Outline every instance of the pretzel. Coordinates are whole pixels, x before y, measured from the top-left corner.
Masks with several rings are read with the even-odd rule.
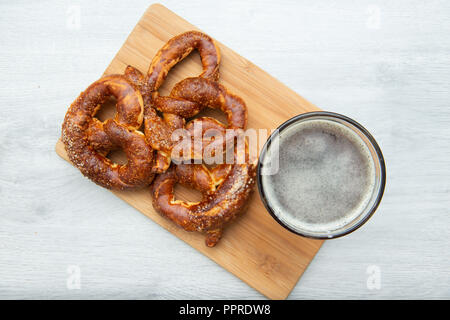
[[[205,244],[209,247],[215,246],[221,238],[224,226],[234,220],[239,214],[243,213],[249,198],[254,188],[256,171],[255,164],[248,161],[242,164],[220,164],[210,171],[204,164],[190,164],[172,165],[169,170],[157,177],[152,185],[153,205],[156,211],[165,216],[187,231],[195,231],[206,233]],[[187,202],[175,199],[174,190],[175,183],[180,183],[198,190],[204,195],[201,202]]]
[[[159,104],[161,99],[164,101],[169,101],[176,98],[159,96],[158,90],[164,81],[170,69],[187,56],[195,49],[199,52],[202,61],[203,71],[198,77],[213,80],[217,80],[219,75],[220,52],[214,40],[205,34],[197,31],[189,31],[172,38],[157,52],[151,63],[146,76],[134,68],[129,65],[125,71],[125,75],[140,89],[144,99],[145,112],[144,116],[145,128],[145,133],[148,143],[156,150],[158,150],[156,163],[159,168],[159,172],[163,172],[170,165],[170,154],[174,145],[180,141],[172,141],[172,134],[175,130],[183,127],[185,123],[184,119],[199,112],[203,107],[194,102],[184,100],[177,105],[181,108],[176,113],[170,110],[162,111],[163,114],[162,119],[153,108]]]
[[[203,71],[199,77],[218,81],[219,72],[220,54],[218,46],[212,38],[205,34],[198,31],[188,31],[172,38],[157,52],[152,61],[147,74],[146,84],[151,92],[156,92],[165,79],[170,69],[190,54],[195,48],[199,53],[202,61]]]
[[[144,134],[139,130],[143,120],[143,101],[140,93],[123,75],[113,75],[104,77],[90,85],[71,105],[66,114],[62,127],[62,140],[70,160],[86,176],[103,187],[122,190],[140,187],[147,185],[153,180],[154,174],[152,170],[153,162],[153,150],[146,142]],[[109,96],[113,96],[117,99],[116,107],[117,111],[114,118],[101,122],[94,117],[96,113]],[[127,164],[121,165],[112,163],[106,156],[108,152],[116,148],[122,148],[128,159]]]
[[[149,70],[144,96],[150,96],[151,105],[163,114],[163,118],[170,116],[172,121],[178,117],[186,118],[193,117],[206,107],[218,108],[227,114],[227,126],[209,116],[192,120],[184,126],[193,138],[197,125],[201,125],[201,151],[205,150],[212,143],[226,145],[230,138],[235,139],[247,125],[247,111],[244,101],[237,96],[232,94],[223,86],[218,83],[218,67],[220,56],[217,47],[212,39],[198,32],[189,32],[172,39],[160,50],[153,60]],[[242,213],[254,187],[256,170],[254,162],[249,161],[246,144],[244,150],[234,149],[234,164],[221,164],[210,170],[203,164],[186,164],[172,165],[167,171],[157,176],[152,186],[153,202],[154,209],[188,231],[197,231],[206,233],[206,245],[213,248],[220,239],[225,225]],[[194,45],[199,50],[203,66],[203,73],[198,77],[184,79],[175,85],[168,97],[160,97],[157,91],[171,67],[190,53]],[[165,134],[152,135],[161,125],[161,121],[150,112],[145,114],[146,137],[155,137],[152,147],[167,152],[171,152],[175,142],[170,140],[174,127],[166,126]],[[177,182],[198,190],[204,195],[202,201],[196,203],[176,200],[174,194],[174,187]],[[211,141],[202,138],[212,133],[222,139]],[[197,157],[195,146],[188,153],[188,157]],[[237,160],[243,156],[245,161],[240,164]],[[227,135],[227,129],[231,129],[232,135]],[[196,43],[196,38],[202,39]]]
[[[222,110],[227,116],[228,125],[223,129],[216,125],[216,120],[209,117],[203,117],[200,121],[196,119],[188,123],[185,127],[193,139],[195,135],[194,132],[195,124],[202,124],[202,136],[208,132],[211,128],[219,132],[222,136],[223,146],[228,142],[225,136],[225,128],[229,131],[228,139],[239,134],[240,130],[245,128],[247,121],[247,109],[243,100],[239,97],[231,93],[222,85],[215,81],[198,77],[184,79],[176,84],[168,97],[160,97],[154,100],[154,107],[165,115],[178,115],[182,117],[193,117],[206,107],[208,107]],[[194,148],[194,144],[191,144],[191,152],[187,155],[183,155],[183,159],[190,158],[202,158],[202,153],[210,142],[203,140],[200,150]],[[175,128],[174,127],[167,131],[167,136],[172,133]],[[164,151],[168,152],[173,148],[173,144]],[[172,156],[180,156],[173,152]],[[165,138],[158,137],[162,142]],[[232,130],[237,130],[234,134]]]
[[[199,113],[203,108],[207,107],[219,109],[226,113],[229,128],[245,128],[247,121],[247,112],[244,101],[239,97],[229,92],[227,88],[215,81],[199,77],[191,77],[178,82],[173,88],[169,97],[161,97],[155,101],[155,107],[160,111],[179,115],[185,117],[192,117]],[[190,105],[189,109],[186,105]]]
[[[173,114],[177,114],[184,117],[190,117],[194,116],[204,108],[208,107],[222,110],[227,116],[228,125],[223,128],[228,129],[230,136],[237,136],[241,131],[231,132],[237,129],[244,129],[247,123],[247,109],[244,101],[239,97],[229,92],[227,88],[215,81],[198,77],[193,78],[186,78],[175,85],[171,92],[169,97],[162,97],[155,101],[155,106],[159,111]],[[202,124],[202,133],[204,134],[212,128],[220,131],[224,134],[224,130],[217,126],[214,119],[209,117],[203,117],[200,121],[194,120],[187,124],[186,128],[193,138],[195,125],[193,124],[198,123]],[[194,158],[203,157],[198,155],[198,151],[192,150],[190,156]],[[208,142],[203,142],[203,150],[208,146]],[[187,103],[191,103],[193,107],[189,108],[185,107]],[[223,137],[222,141],[225,144],[227,140]]]

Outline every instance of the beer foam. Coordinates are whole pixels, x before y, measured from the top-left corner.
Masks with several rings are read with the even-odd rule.
[[[355,131],[343,124],[333,120],[317,119],[313,118],[293,123],[279,132],[279,168],[274,175],[261,175],[261,181],[267,202],[279,220],[292,229],[307,235],[321,234],[326,236],[358,219],[370,202],[376,186],[376,171],[374,162],[369,148],[364,141]],[[278,154],[270,151],[270,145],[266,154],[272,154],[269,158]]]

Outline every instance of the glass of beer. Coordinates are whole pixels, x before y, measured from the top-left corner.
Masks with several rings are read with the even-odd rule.
[[[258,189],[264,205],[275,220],[284,227],[297,234],[307,237],[321,239],[330,239],[345,235],[355,230],[365,223],[377,209],[383,195],[386,178],[386,172],[384,160],[381,150],[373,137],[365,128],[355,121],[345,116],[329,112],[311,112],[296,116],[282,124],[267,140],[259,156],[258,171]]]

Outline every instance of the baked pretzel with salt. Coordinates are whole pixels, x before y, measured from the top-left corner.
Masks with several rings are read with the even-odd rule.
[[[247,147],[242,155],[238,156],[240,150],[235,148],[235,164],[221,164],[210,170],[203,164],[188,164],[172,165],[168,171],[157,176],[152,186],[153,206],[159,213],[165,216],[187,231],[198,231],[206,234],[205,244],[209,247],[215,246],[219,241],[222,235],[224,227],[243,213],[254,188],[256,171],[256,166],[248,157]],[[177,183],[199,190],[204,198],[199,202],[188,202],[175,199],[174,188]],[[237,162],[240,157],[242,162]]]
[[[157,211],[188,231],[198,231],[206,234],[206,245],[213,248],[221,238],[224,227],[244,211],[249,198],[254,188],[256,171],[254,161],[249,160],[247,144],[241,144],[241,149],[234,145],[235,138],[242,138],[242,131],[245,127],[247,122],[247,109],[243,100],[239,97],[231,93],[222,85],[217,82],[218,76],[218,65],[219,59],[205,59],[199,49],[204,69],[202,76],[184,79],[175,85],[169,96],[161,97],[155,90],[151,95],[152,106],[165,115],[173,115],[185,118],[194,116],[206,107],[217,108],[226,113],[228,125],[225,125],[212,117],[205,117],[194,119],[185,126],[192,138],[197,124],[201,129],[202,152],[211,143],[216,142],[203,139],[207,132],[215,131],[216,137],[220,137],[222,154],[231,136],[233,143],[233,164],[220,164],[210,170],[203,164],[184,164],[172,165],[167,171],[157,176],[152,186],[153,206]],[[178,183],[197,189],[203,193],[203,199],[199,202],[188,202],[175,199],[174,186]],[[184,38],[191,33],[186,33],[170,40],[158,53],[152,63],[150,70],[162,70],[159,59],[165,56],[164,52],[175,52],[172,45],[179,42],[175,39]],[[160,77],[149,76],[149,83],[154,84],[154,88],[158,88],[167,72],[158,73]],[[151,129],[153,124],[155,129],[161,127],[146,114],[146,134],[156,130]],[[192,148],[186,158],[203,158],[203,152],[196,154]],[[166,150],[162,150],[172,151],[172,144]],[[176,57],[185,57],[182,53]],[[233,133],[227,135],[227,129]],[[154,144],[155,150],[159,147]],[[217,54],[219,49],[215,46]]]
[[[190,154],[184,155],[183,159],[201,159],[206,148],[211,149],[214,143],[214,148],[220,147],[224,150],[230,139],[233,139],[241,134],[247,123],[247,109],[244,101],[238,96],[232,93],[224,86],[215,81],[198,77],[184,79],[175,85],[170,94],[170,96],[155,102],[155,107],[162,112],[168,112],[173,113],[187,117],[192,117],[199,113],[202,109],[207,107],[223,111],[227,117],[227,126],[222,125],[218,120],[211,117],[203,117],[192,120],[186,124],[185,128],[189,133],[192,139]],[[193,140],[196,138],[195,129],[200,128],[203,139],[200,148],[196,148]],[[191,108],[187,111],[183,106],[188,102],[194,104],[196,108]],[[209,140],[209,136],[220,137],[220,141]],[[174,152],[172,156],[178,156]]]
[[[144,97],[145,111],[145,131],[148,142],[155,149],[160,151],[158,159],[165,162],[161,167],[161,172],[165,171],[170,163],[170,155],[173,148],[179,141],[172,138],[173,131],[183,127],[185,123],[184,118],[193,117],[206,107],[221,109],[227,116],[228,124],[227,129],[244,129],[247,121],[247,111],[244,101],[239,97],[231,93],[222,85],[217,82],[219,75],[220,52],[214,40],[208,36],[198,31],[188,31],[169,40],[158,52],[153,59],[146,77],[132,66],[128,66],[125,71],[125,75],[139,87]],[[158,90],[171,68],[191,53],[194,49],[198,50],[202,61],[203,71],[199,76],[185,79],[176,84],[173,88],[169,96],[160,96]],[[192,145],[191,153],[183,157],[201,158],[201,154],[195,153]],[[203,117],[203,123],[208,127],[207,122],[215,122],[213,118]],[[194,123],[200,123],[196,121],[186,126],[187,130],[192,133]],[[163,116],[159,117],[155,109],[161,112]],[[167,160],[163,160],[164,156]]]
[[[83,174],[98,184],[106,188],[119,190],[130,189],[146,186],[152,182],[154,175],[152,168],[154,155],[154,150],[147,144],[144,134],[139,131],[143,121],[143,100],[140,91],[122,75],[112,75],[104,77],[90,85],[71,105],[66,113],[62,128],[62,140],[70,160]],[[117,99],[115,117],[102,122],[94,117],[101,106],[111,95]],[[113,163],[107,156],[110,151],[117,148],[122,148],[127,156],[128,162],[124,164]]]
[[[153,59],[145,76],[138,70],[131,66],[128,66],[125,71],[126,77],[132,81],[140,90],[144,99],[145,110],[144,115],[145,133],[148,142],[157,152],[156,167],[159,168],[158,172],[164,172],[170,164],[170,154],[173,147],[180,141],[171,139],[173,132],[177,129],[183,128],[185,122],[184,118],[192,116],[198,113],[203,107],[194,102],[186,100],[182,100],[172,97],[160,97],[158,90],[166,78],[168,73],[175,65],[186,57],[195,49],[199,52],[203,68],[203,72],[197,77],[212,80],[217,80],[219,75],[220,52],[214,40],[207,35],[197,31],[188,31],[172,38],[159,50]],[[178,110],[159,110],[163,113],[161,118],[155,110],[163,101],[167,103],[175,100],[178,102]]]

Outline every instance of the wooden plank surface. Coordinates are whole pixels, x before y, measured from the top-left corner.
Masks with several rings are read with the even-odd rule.
[[[119,197],[168,230],[268,297],[274,299],[282,299],[286,298],[322,244],[322,241],[308,239],[297,236],[287,231],[276,223],[265,210],[257,192],[252,197],[248,211],[245,215],[225,230],[224,237],[215,248],[207,248],[204,244],[204,235],[186,232],[161,216],[153,210],[148,188],[139,191],[127,192],[113,192]],[[248,106],[248,128],[261,129],[273,129],[289,118],[297,114],[318,109],[313,105],[269,75],[219,42],[222,57],[220,82],[230,90],[243,98]],[[145,72],[158,49],[170,38],[182,32],[196,28],[163,6],[158,4],[150,6],[104,73],[106,74],[122,73],[127,65],[132,65]],[[166,94],[175,83],[185,78],[199,73],[202,68],[197,54],[192,54],[171,71],[161,90],[162,94]],[[62,157],[68,161],[62,142],[58,141],[56,151]],[[185,197],[195,196],[188,191],[184,190]]]

